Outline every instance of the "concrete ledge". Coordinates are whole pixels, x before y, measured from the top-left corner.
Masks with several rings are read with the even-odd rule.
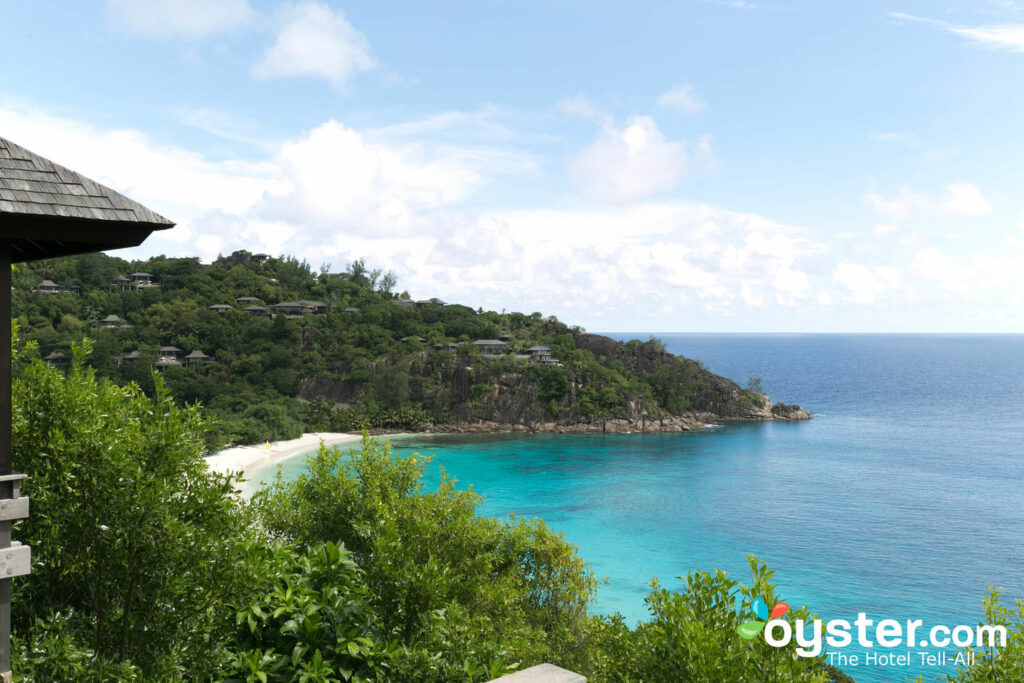
[[[551,664],[546,663],[495,679],[489,683],[586,683],[586,677]]]

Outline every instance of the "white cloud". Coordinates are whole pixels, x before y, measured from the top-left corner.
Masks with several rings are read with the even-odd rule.
[[[945,186],[943,193],[931,196],[913,190],[906,186],[900,188],[888,198],[875,191],[868,191],[865,196],[866,202],[881,214],[893,219],[901,220],[927,218],[943,218],[976,217],[987,215],[992,211],[992,205],[976,185],[966,182],[955,182]]]
[[[49,115],[44,112],[0,101],[0,128],[9,139],[33,151],[129,195],[174,220],[186,221],[206,212],[242,213],[257,203],[266,191],[281,187],[279,168],[268,162],[212,161],[194,152],[171,145],[162,144],[135,130],[125,129],[104,130]],[[171,231],[181,235],[183,230]]]
[[[501,171],[515,172],[529,167],[529,162],[510,153],[464,148],[432,148],[414,144],[392,145],[369,142],[362,134],[335,121],[329,121],[296,140],[284,144],[274,158],[288,184],[287,190],[269,194],[255,210],[262,218],[307,226],[315,239],[321,238],[325,229],[332,233],[379,235],[411,235],[428,228],[425,223],[436,220],[435,212],[466,199]]]
[[[273,45],[269,47],[253,70],[255,77],[262,78],[304,76],[324,78],[337,88],[342,88],[354,74],[374,68],[376,64],[370,55],[368,42],[365,37],[349,23],[341,11],[334,11],[326,5],[318,2],[304,2],[279,11],[277,34]]]
[[[884,294],[901,286],[901,279],[897,270],[890,266],[876,266],[872,267],[859,264],[843,262],[837,265],[833,273],[832,279],[845,289],[850,301],[860,304],[873,304]]]
[[[253,14],[247,0],[107,0],[108,12],[113,21],[131,33],[154,38],[202,38],[226,31],[246,26],[253,20]]]
[[[975,46],[987,49],[1020,53],[1024,52],[1024,24],[1020,23],[997,24],[982,26],[962,26],[939,20],[896,12],[888,12],[889,16],[896,19],[932,25],[949,33],[963,37]]]
[[[887,241],[884,265],[862,253],[857,263],[849,256],[836,258],[811,233],[760,216],[696,202],[636,200],[622,203],[580,202],[571,207],[523,206],[515,210],[490,204],[487,188],[506,179],[541,173],[536,161],[513,148],[479,148],[418,142],[415,126],[394,135],[372,135],[331,120],[276,146],[257,161],[216,160],[132,130],[107,130],[61,119],[24,106],[0,101],[0,129],[14,141],[121,190],[179,223],[179,228],[153,235],[144,246],[120,255],[198,255],[205,260],[239,249],[291,255],[340,268],[361,255],[400,274],[400,287],[413,293],[488,308],[551,312],[570,322],[633,325],[680,329],[703,315],[705,329],[730,316],[743,320],[812,315],[827,306],[834,317],[850,306],[896,311],[896,304],[941,312],[945,306],[966,306],[981,291],[986,301],[1005,302],[1024,287],[1021,244],[973,254],[925,242],[916,245]],[[953,185],[923,202],[930,209],[976,214],[978,193]],[[908,190],[894,199],[918,196]],[[917,212],[920,201],[905,202]]]
[[[652,118],[645,116],[633,116],[623,128],[608,126],[602,128],[596,141],[573,157],[569,166],[570,175],[579,188],[590,198],[598,201],[615,202],[638,200],[658,192],[673,189],[691,164],[684,141],[667,141]]]
[[[910,266],[911,273],[917,278],[928,281],[948,291],[966,291],[977,282],[975,275],[970,267],[943,254],[934,248],[927,248],[917,252]]]
[[[697,97],[691,84],[687,83],[675,87],[660,95],[658,99],[658,105],[667,108],[690,114],[703,112],[707,107],[706,103],[698,97]]]

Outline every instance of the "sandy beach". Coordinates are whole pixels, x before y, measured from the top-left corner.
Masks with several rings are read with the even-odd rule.
[[[206,457],[207,466],[212,470],[223,474],[240,471],[245,479],[250,479],[255,473],[264,468],[281,462],[295,456],[318,448],[321,442],[329,446],[343,443],[360,441],[360,434],[334,433],[307,433],[296,439],[269,442],[264,444],[231,447],[215,453]]]

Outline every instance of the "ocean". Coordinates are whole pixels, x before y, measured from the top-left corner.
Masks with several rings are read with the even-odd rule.
[[[598,575],[606,578],[593,609],[598,613],[620,612],[630,620],[644,620],[651,577],[674,589],[688,571],[721,568],[745,583],[750,577],[746,556],[753,553],[774,569],[779,596],[791,605],[806,605],[823,619],[855,619],[863,611],[872,619],[923,620],[925,626],[977,625],[984,617],[980,604],[990,584],[1006,591],[1005,605],[1024,594],[1024,336],[910,335],[667,335],[656,335],[669,351],[702,361],[710,370],[743,384],[758,376],[772,400],[799,404],[815,415],[811,421],[795,423],[731,423],[688,434],[414,436],[394,440],[396,450],[435,454],[427,478],[434,485],[442,468],[483,494],[482,514],[539,516],[573,542]],[[931,681],[954,668],[926,665],[918,653],[939,651],[912,647],[909,666],[842,666],[857,681],[899,681],[921,674]],[[648,338],[652,335],[612,334],[615,339]],[[302,464],[294,460],[285,469],[296,473]],[[865,651],[849,646],[845,654]]]

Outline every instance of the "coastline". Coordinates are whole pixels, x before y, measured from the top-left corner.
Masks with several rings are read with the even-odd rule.
[[[253,475],[266,468],[284,461],[298,455],[318,448],[321,443],[328,446],[361,440],[361,434],[328,432],[306,433],[295,439],[275,441],[260,445],[236,446],[216,452],[205,457],[205,462],[210,470],[223,474],[240,471],[244,480],[250,480]],[[244,489],[244,481],[237,486],[240,491]]]
[[[529,424],[504,423],[486,420],[465,421],[448,424],[431,424],[411,433],[422,434],[467,433],[525,433],[529,434],[552,433],[576,434],[583,433],[627,433],[689,432],[703,429],[725,422],[794,422],[812,419],[812,414],[798,406],[779,403],[749,414],[737,416],[722,416],[711,413],[692,413],[680,416],[651,417],[643,416],[633,419],[618,418],[598,419],[588,422],[567,423],[549,422],[540,422]],[[387,429],[374,429],[369,431],[373,435],[393,435],[410,433],[408,429],[392,431]]]

